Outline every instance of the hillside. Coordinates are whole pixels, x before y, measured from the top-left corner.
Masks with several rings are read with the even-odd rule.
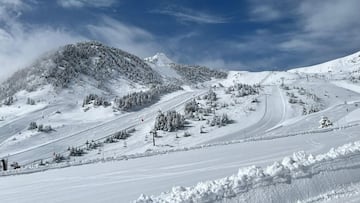
[[[162,84],[162,77],[156,72],[140,58],[136,56],[119,49],[109,47],[97,42],[85,42],[83,43],[71,44],[60,48],[56,51],[48,54],[39,59],[30,66],[17,72],[1,85],[0,99],[13,94],[21,90],[33,91],[42,86],[49,84],[58,89],[60,89],[73,86],[82,82],[87,83],[92,82],[94,87],[105,90],[109,86],[113,86],[121,80],[125,80],[143,85],[156,84]]]
[[[206,67],[184,65],[180,65],[173,62],[164,53],[159,53],[154,56],[143,59],[119,49],[106,46],[98,42],[84,42],[80,43],[67,45],[45,55],[28,67],[18,71],[0,85],[0,100],[13,95],[21,90],[25,90],[31,92],[50,84],[58,93],[65,88],[69,88],[88,94],[95,92],[103,92],[103,94],[118,95],[122,95],[127,93],[130,88],[138,87],[147,88],[156,85],[161,85],[165,83],[170,83],[179,85],[184,84],[193,84],[201,82],[209,81],[214,78],[227,78],[227,73],[223,71],[213,70]]]
[[[188,65],[176,63],[170,59],[163,53],[158,53],[152,57],[148,57],[144,59],[154,70],[160,73],[163,77],[173,81],[180,81],[187,84],[195,84],[204,82],[209,81],[213,79],[224,79],[228,77],[228,72],[226,71],[211,69],[207,67],[203,66],[195,65]]]
[[[3,100],[0,106],[0,157],[9,161],[10,170],[0,172],[0,195],[5,202],[51,202],[55,200],[66,202],[131,202],[153,203],[158,202],[263,202],[270,199],[276,202],[321,202],[323,197],[341,197],[340,193],[357,198],[351,191],[359,191],[360,177],[358,171],[360,167],[360,108],[360,86],[349,76],[356,76],[349,70],[356,70],[358,57],[354,55],[309,68],[304,72],[298,70],[253,72],[213,70],[202,66],[177,64],[162,53],[143,59],[114,48],[93,42],[87,42],[66,46],[41,58],[31,66],[18,72],[2,85],[4,95],[15,94]]]
[[[301,67],[289,70],[288,72],[297,73],[295,72],[304,73],[318,73],[322,74],[327,73],[337,73],[348,72],[359,71],[360,69],[360,52],[356,52],[356,53],[340,58],[319,64],[314,65],[306,67]]]

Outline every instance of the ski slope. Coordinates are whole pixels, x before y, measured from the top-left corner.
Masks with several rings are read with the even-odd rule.
[[[15,150],[20,148],[17,145],[14,151],[7,149],[8,157],[13,160],[16,160],[20,163],[26,163],[34,161],[34,155],[38,159],[44,159],[51,158],[54,152],[58,153],[68,149],[70,142],[72,147],[73,146],[83,145],[87,140],[96,140],[119,131],[141,125],[141,119],[148,120],[152,119],[154,114],[156,114],[159,109],[166,111],[183,104],[187,101],[196,96],[203,93],[203,91],[192,91],[188,92],[184,91],[176,94],[170,100],[164,99],[147,110],[131,113],[124,114],[119,116],[114,119],[89,127],[80,130],[74,133],[70,132],[71,128],[67,133],[66,129],[56,134],[63,134],[56,139],[52,139],[47,142],[36,145],[32,145],[27,148],[22,146],[19,151]],[[27,126],[29,121],[28,119],[15,122]],[[48,111],[54,111],[51,107]],[[52,136],[56,136],[55,132]],[[3,154],[4,157],[7,154]]]
[[[360,195],[360,177],[358,172],[360,165],[359,141],[360,119],[360,86],[345,78],[334,80],[311,73],[328,74],[328,63],[314,70],[302,69],[285,72],[272,71],[256,73],[237,71],[231,71],[227,79],[220,79],[190,87],[184,85],[184,90],[171,93],[162,97],[160,101],[145,108],[132,112],[114,112],[105,108],[91,109],[85,114],[76,102],[59,101],[30,108],[25,111],[17,110],[17,114],[0,123],[0,157],[7,157],[11,161],[18,161],[24,168],[0,173],[0,201],[9,202],[129,202],[135,201],[144,202],[184,202],[194,200],[193,202],[262,202],[266,201],[275,202],[358,202]],[[158,111],[176,110],[183,113],[185,103],[194,99],[202,105],[213,102],[198,97],[206,94],[211,87],[217,95],[217,104],[213,106],[210,114],[203,120],[189,120],[186,128],[173,132],[160,131],[154,147],[147,136],[153,125]],[[65,152],[69,146],[81,146],[88,140],[96,140],[128,128],[135,128],[136,132],[125,141],[103,145],[99,151],[90,151],[82,157],[72,157],[66,162],[38,167],[39,159],[52,160],[53,153]],[[36,134],[26,137],[29,133],[26,129],[30,122],[35,120],[48,121],[61,126],[49,134]],[[238,97],[234,94],[227,94],[226,89],[237,83],[261,84],[259,94]],[[160,53],[157,57],[146,59],[150,66],[158,71],[165,70],[163,75],[173,78],[179,78],[169,67],[170,60]],[[224,113],[228,114],[233,122],[225,126],[208,126],[205,120]],[[348,64],[348,57],[345,62],[331,62],[333,73],[344,71]],[[245,182],[246,187],[233,187],[244,190],[234,192],[227,184],[236,177],[240,179],[239,184]],[[322,116],[327,116],[334,125],[327,128],[319,128],[319,121]],[[316,111],[304,114],[304,109],[309,109],[316,106]],[[262,167],[269,176],[258,172],[257,167]],[[291,156],[304,160],[289,161]],[[255,171],[243,169],[255,165]],[[204,125],[205,133],[198,132]],[[181,136],[188,131],[192,136]],[[61,115],[53,115],[57,111],[62,111]],[[314,163],[310,157],[318,157]],[[285,173],[276,173],[276,168]],[[275,170],[269,172],[267,166]],[[303,155],[312,153],[314,156]],[[202,199],[196,199],[198,194]],[[296,102],[289,101],[296,98]]]
[[[298,151],[304,151],[315,154],[328,152],[331,148],[353,141],[359,140],[358,127],[339,131],[310,135],[302,135],[286,138],[220,146],[156,156],[122,161],[109,162],[78,166],[24,175],[1,177],[0,195],[5,202],[27,202],[31,201],[46,202],[50,201],[59,202],[75,202],[79,201],[94,202],[129,202],[138,198],[141,193],[158,195],[162,192],[170,190],[175,185],[190,186],[202,181],[216,179],[235,174],[239,168],[254,165],[265,166],[292,154]],[[13,195],[12,191],[16,191],[17,195]]]
[[[261,118],[250,126],[242,129],[240,128],[236,131],[216,139],[210,141],[211,143],[218,142],[236,140],[248,138],[257,136],[262,135],[269,129],[275,126],[282,121],[283,121],[286,115],[286,108],[287,102],[282,95],[281,91],[278,86],[271,86],[270,91],[264,93],[263,97],[264,105],[264,113]]]

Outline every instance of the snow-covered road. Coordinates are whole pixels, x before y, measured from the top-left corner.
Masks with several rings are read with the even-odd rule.
[[[203,94],[207,90],[199,90],[195,91],[183,91],[173,98],[161,101],[156,104],[137,112],[128,113],[119,116],[112,120],[97,124],[89,128],[89,127],[73,133],[71,133],[71,126],[68,132],[63,130],[56,133],[52,133],[53,138],[46,142],[40,143],[29,147],[23,148],[16,147],[14,151],[9,149],[1,151],[8,153],[9,160],[15,160],[22,164],[41,159],[51,158],[54,152],[58,153],[66,150],[70,146],[68,145],[75,146],[83,145],[88,140],[95,140],[112,134],[119,131],[133,127],[137,127],[142,124],[141,119],[147,120],[153,120],[158,110],[166,111],[182,105],[186,102],[198,95]],[[57,138],[56,138],[56,134],[63,134]]]
[[[323,153],[334,147],[360,139],[360,135],[356,135],[360,127],[356,127],[338,131],[309,135],[302,135],[278,139],[220,146],[203,149],[168,154],[144,158],[93,164],[46,171],[38,173],[16,176],[0,177],[0,195],[5,202],[76,202],[80,201],[93,202],[128,202],[137,198],[141,193],[152,194],[156,195],[163,191],[170,190],[172,186],[180,185],[185,186],[193,185],[200,181],[215,179],[237,173],[238,168],[251,165],[257,165],[264,166],[300,150],[304,150],[310,153]]]
[[[281,91],[278,86],[272,86],[271,91],[267,92],[263,95],[263,101],[265,108],[263,116],[259,120],[248,127],[241,129],[241,128],[236,131],[210,141],[209,143],[214,143],[235,140],[242,139],[257,136],[263,135],[268,130],[275,126],[282,121],[283,121],[286,116],[286,109],[289,104],[282,95]],[[248,121],[243,121],[246,122]]]

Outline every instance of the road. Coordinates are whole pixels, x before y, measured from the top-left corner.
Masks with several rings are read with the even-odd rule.
[[[263,135],[267,130],[272,128],[282,121],[283,121],[286,114],[286,108],[287,102],[281,94],[280,90],[278,86],[272,86],[270,93],[265,93],[263,97],[265,107],[264,114],[260,120],[246,128],[240,129],[227,135],[212,140],[206,143],[214,143],[227,141],[243,139],[251,137]]]
[[[278,139],[220,146],[209,148],[136,159],[130,159],[126,161],[117,161],[85,165],[53,170],[25,175],[0,177],[0,195],[3,202],[80,202],[128,202],[137,198],[141,193],[157,195],[161,192],[170,190],[174,186],[180,185],[185,186],[191,186],[200,181],[212,180],[237,173],[238,168],[253,165],[265,166],[290,155],[294,152],[302,150],[315,154],[327,152],[331,148],[360,139],[358,132],[360,127],[335,132],[313,135],[303,135]]]
[[[49,141],[25,148],[21,148],[17,151],[12,151],[8,156],[10,160],[15,160],[21,164],[27,163],[36,160],[52,157],[53,153],[56,152],[56,153],[65,151],[70,146],[68,145],[75,146],[83,145],[88,140],[95,140],[128,128],[138,126],[140,125],[140,118],[147,120],[153,120],[158,110],[166,111],[178,107],[198,95],[203,94],[206,90],[198,90],[194,91],[188,92],[185,91],[169,100],[159,102],[151,106],[136,112],[128,113],[119,116],[112,120],[89,127],[86,128],[74,133],[67,133],[62,131],[56,132],[59,134],[66,134],[50,140]],[[51,136],[55,137],[57,136],[53,135]]]

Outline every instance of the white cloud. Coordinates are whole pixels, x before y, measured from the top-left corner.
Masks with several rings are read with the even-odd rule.
[[[22,11],[29,8],[27,5],[20,0],[0,0],[0,22],[1,22],[5,23],[10,21],[11,22],[20,15]]]
[[[337,57],[354,52],[359,50],[360,38],[359,34],[360,32],[360,13],[357,8],[360,8],[360,1],[356,0],[352,0],[342,1],[338,0],[316,1],[307,0],[302,2],[297,8],[295,15],[298,15],[298,21],[299,29],[291,33],[283,42],[279,44],[279,48],[285,51],[297,51],[306,52],[306,56],[312,59],[310,63],[314,63],[314,59],[321,60],[328,60],[332,58]]]
[[[113,5],[116,1],[117,0],[57,0],[57,3],[61,6],[67,8],[76,7],[74,8],[89,7],[109,7]]]
[[[30,6],[19,0],[0,0],[0,22],[2,25],[0,28],[0,81],[4,79],[17,70],[26,66],[27,66],[43,53],[51,50],[65,44],[85,39],[74,34],[70,34],[68,31],[61,29],[56,29],[49,27],[33,26],[35,25],[29,26],[21,23],[18,19],[22,12],[31,10]]]
[[[221,69],[238,70],[244,70],[249,68],[241,62],[239,61],[228,61],[221,58],[205,58],[196,62],[196,64],[202,65],[208,67],[216,69]]]
[[[263,4],[262,4],[254,7],[251,11],[251,20],[254,21],[271,21],[279,19],[281,16],[281,12],[278,10],[269,5]]]
[[[360,23],[360,14],[359,10],[360,6],[360,1],[356,0],[350,0],[342,1],[338,0],[318,1],[308,1],[303,1],[299,8],[299,13],[302,17],[305,30],[311,32],[315,32],[319,34],[334,34],[328,32],[347,32],[348,30],[359,29]]]
[[[88,25],[87,27],[90,32],[91,36],[95,39],[102,41],[110,45],[124,50],[139,56],[142,57],[150,56],[160,50],[160,46],[154,42],[154,38],[152,34],[145,30],[137,27],[125,24],[121,22],[108,17],[104,17],[100,23]]]
[[[339,0],[317,1],[309,0],[297,1],[285,0],[280,3],[275,0],[269,0],[265,1],[257,0],[249,0],[250,9],[249,14],[250,21],[266,22],[277,20],[283,20],[288,23],[273,24],[277,27],[265,32],[254,32],[254,36],[240,36],[238,40],[231,41],[229,46],[235,48],[232,50],[242,54],[247,54],[253,58],[249,61],[245,58],[244,63],[256,66],[262,64],[267,67],[276,66],[290,67],[308,65],[318,63],[345,55],[354,52],[359,51],[360,37],[360,12],[357,11],[360,6],[360,1],[356,0],[349,0],[343,1]],[[262,60],[268,56],[272,56],[268,59]],[[258,56],[259,60],[255,58],[253,56]]]
[[[1,63],[0,72],[0,80],[4,79],[18,69],[23,68],[29,65],[37,58],[45,52],[55,49],[62,45],[79,41],[84,39],[82,37],[70,34],[69,32],[59,29],[55,29],[48,27],[40,27],[28,29],[18,24],[15,29],[14,26],[8,30],[0,29],[0,65]]]
[[[171,7],[173,8],[169,8],[156,10],[154,10],[150,12],[155,13],[162,14],[172,16],[182,22],[188,22],[202,24],[216,24],[227,23],[228,21],[229,20],[223,17],[214,15],[196,10],[196,11],[191,9],[179,7]]]
[[[142,57],[149,56],[161,49],[159,45],[154,42],[154,38],[152,34],[140,28],[122,23],[122,22],[104,16],[98,23],[86,25],[85,29],[89,31],[87,36],[79,35],[81,34],[71,32],[64,28],[55,28],[47,26],[38,26],[22,24],[19,21],[13,20],[2,28],[0,26],[0,80],[2,80],[18,69],[23,68],[31,64],[33,61],[46,52],[56,49],[60,46],[71,43],[92,39],[100,41],[111,46],[119,48],[139,56]]]
[[[114,47],[120,48],[141,57],[149,56],[161,49],[159,45],[154,42],[154,36],[146,30],[133,26],[125,24],[112,18],[102,17],[97,23],[86,25],[80,29],[86,29],[88,31],[86,36],[78,33],[74,30],[71,31],[65,27],[47,26],[42,26],[24,23],[20,21],[18,17],[24,12],[30,11],[32,7],[20,0],[0,0],[0,81],[3,80],[18,69],[28,66],[41,55],[47,52],[58,48],[63,45],[88,40],[97,40]],[[94,4],[101,1],[86,1]]]

